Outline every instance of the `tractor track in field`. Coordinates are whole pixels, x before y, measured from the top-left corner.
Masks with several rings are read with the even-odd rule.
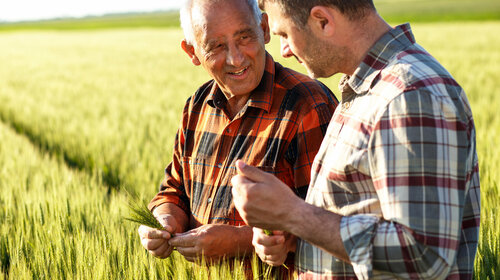
[[[68,168],[92,175],[96,170],[96,168],[91,161],[85,159],[85,155],[75,157],[72,155],[58,143],[49,141],[44,135],[44,134],[21,122],[16,120],[15,115],[11,112],[7,112],[0,107],[0,120],[5,126],[9,127],[19,135],[25,137],[39,152],[48,154],[52,157],[60,159],[65,163]],[[114,173],[112,168],[109,168],[109,173],[99,173],[100,178],[108,190],[108,194],[110,194],[114,191],[119,190],[122,183],[116,171]],[[130,193],[134,192],[131,190],[126,190]]]

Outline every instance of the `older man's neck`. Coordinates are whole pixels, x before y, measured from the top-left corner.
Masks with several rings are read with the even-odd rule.
[[[226,113],[228,117],[232,120],[245,106],[249,98],[250,94],[245,94],[247,95],[237,95],[227,96],[226,94],[227,100]]]

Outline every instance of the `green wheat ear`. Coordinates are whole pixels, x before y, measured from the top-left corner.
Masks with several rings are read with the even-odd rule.
[[[129,217],[125,217],[126,220],[142,225],[145,225],[149,227],[161,230],[164,230],[164,228],[154,216],[145,204],[135,201],[137,202],[129,202]]]

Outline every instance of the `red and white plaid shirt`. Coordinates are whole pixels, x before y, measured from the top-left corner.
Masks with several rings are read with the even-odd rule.
[[[312,169],[311,184],[306,198],[307,202],[344,216],[340,228],[344,246],[350,258],[351,264],[340,261],[328,253],[302,240],[298,242],[296,263],[300,279],[332,279],[367,278],[390,279],[396,278],[451,279],[471,278],[478,239],[480,219],[480,199],[478,161],[476,151],[475,130],[470,106],[463,90],[440,64],[415,42],[410,25],[399,26],[385,34],[372,48],[354,74],[341,80],[342,102],[336,110]]]

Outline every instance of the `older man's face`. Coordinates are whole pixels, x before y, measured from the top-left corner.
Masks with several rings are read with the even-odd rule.
[[[245,1],[221,1],[215,4],[211,3],[206,4],[204,10],[194,7],[192,16],[197,44],[194,49],[196,57],[217,83],[221,89],[228,97],[246,95],[255,89],[259,84],[262,78],[265,66],[265,45],[269,40],[269,35],[266,18],[259,26]]]

